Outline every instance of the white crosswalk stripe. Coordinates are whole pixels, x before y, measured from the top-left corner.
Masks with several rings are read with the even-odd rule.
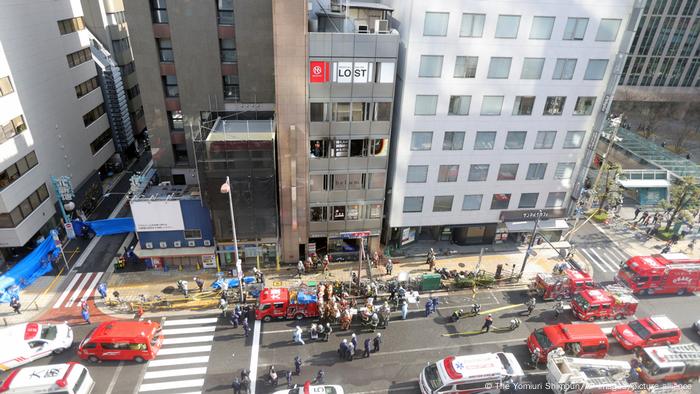
[[[590,252],[598,258],[601,264],[606,266],[610,271],[611,272],[615,272],[616,270],[616,265],[610,261],[607,257],[607,256],[604,251],[600,250],[598,254],[595,249],[590,249]],[[601,256],[606,256],[604,257]]]
[[[599,263],[597,259],[593,258],[588,252],[587,250],[583,249],[579,249],[587,258],[589,262],[590,262],[597,266],[599,270],[603,272],[607,272],[607,270]]]
[[[51,309],[70,308],[78,304],[78,301],[82,302],[87,300],[94,295],[95,289],[104,273],[102,272],[87,272],[83,273],[75,273],[69,283]]]
[[[148,363],[143,379],[137,392],[153,394],[178,393],[191,394],[203,392],[206,373],[214,338],[218,317],[203,317],[199,318],[164,320],[163,325],[164,342],[155,359]]]

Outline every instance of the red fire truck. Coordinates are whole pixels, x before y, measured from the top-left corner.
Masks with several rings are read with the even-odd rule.
[[[261,291],[259,298],[258,307],[256,310],[256,320],[270,321],[274,318],[281,319],[295,319],[300,320],[306,317],[315,317],[319,316],[319,310],[316,296],[299,289],[275,288],[266,288]]]
[[[571,298],[575,294],[581,291],[598,287],[589,274],[570,269],[566,269],[563,273],[558,275],[545,273],[538,273],[534,281],[528,288],[532,296],[537,295],[543,298],[543,300],[558,300]]]
[[[658,294],[675,293],[679,295],[700,290],[700,259],[691,259],[682,254],[666,254],[664,255],[640,256],[632,257],[622,265],[616,276],[616,281],[627,286],[636,294]]]
[[[576,317],[582,320],[591,322],[598,318],[609,319],[613,318],[617,319],[621,319],[626,316],[631,316],[637,311],[638,301],[629,290],[620,286],[607,286],[603,289],[590,289],[582,291],[574,296],[571,301],[571,305],[572,311]]]
[[[639,374],[642,380],[647,383],[652,384],[663,382],[682,381],[692,381],[700,378],[700,346],[696,344],[679,344],[664,346],[643,348],[639,356],[641,372]]]

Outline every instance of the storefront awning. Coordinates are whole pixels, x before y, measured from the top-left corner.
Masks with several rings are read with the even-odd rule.
[[[178,257],[187,256],[210,255],[215,254],[215,247],[198,247],[178,248],[156,249],[142,249],[138,243],[134,249],[134,253],[140,258],[163,257]]]
[[[564,230],[569,228],[569,226],[564,219],[550,219],[548,220],[540,220],[538,225],[538,229],[543,230]],[[534,227],[534,221],[520,221],[516,222],[505,222],[507,230],[511,233],[524,232],[531,232]]]
[[[627,189],[646,188],[667,188],[670,186],[670,182],[666,180],[658,179],[621,179],[617,181],[620,185]]]

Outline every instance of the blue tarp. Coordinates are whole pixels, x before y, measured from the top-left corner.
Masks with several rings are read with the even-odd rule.
[[[228,284],[228,288],[236,288],[239,286],[239,282],[238,278],[224,279],[226,278],[219,278],[210,286],[214,289],[220,289],[221,287],[222,281],[227,281]],[[243,278],[243,284],[247,284],[255,282],[255,278],[252,276],[248,276]]]
[[[117,218],[84,222],[77,220],[73,221],[74,228],[77,236],[81,236],[88,228],[92,229],[96,236],[100,236],[134,232],[135,230],[135,226],[133,218],[130,217],[126,218]]]
[[[51,263],[57,259],[60,251],[56,246],[53,239],[53,234],[56,230],[52,230],[52,234],[47,238],[29,254],[8,271],[4,275],[0,276],[0,303],[9,303],[13,296],[18,296],[20,290],[30,285],[39,277],[52,270],[53,268]]]
[[[297,303],[300,304],[305,304],[316,303],[317,301],[317,297],[315,294],[311,294],[303,292],[304,291],[299,291],[297,294]]]

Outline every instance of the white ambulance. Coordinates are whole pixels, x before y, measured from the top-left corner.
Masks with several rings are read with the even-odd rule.
[[[73,333],[71,328],[66,323],[54,325],[55,324],[43,324],[31,322],[8,327],[0,330],[0,336],[3,340],[3,344],[0,348],[0,371],[4,371],[22,365],[51,354],[58,354],[71,347],[73,340]]]
[[[95,383],[86,368],[80,364],[73,362],[68,363],[33,367],[20,368],[14,371],[4,380],[0,386],[0,393],[28,394],[43,393],[82,394],[87,394],[91,393],[94,387]]]
[[[435,363],[429,364],[421,373],[419,379],[420,390],[423,394],[444,393],[455,393],[466,394],[470,393],[489,394],[495,394],[512,387],[520,381],[524,374],[514,355],[510,353],[498,352],[463,356],[450,356]]]

